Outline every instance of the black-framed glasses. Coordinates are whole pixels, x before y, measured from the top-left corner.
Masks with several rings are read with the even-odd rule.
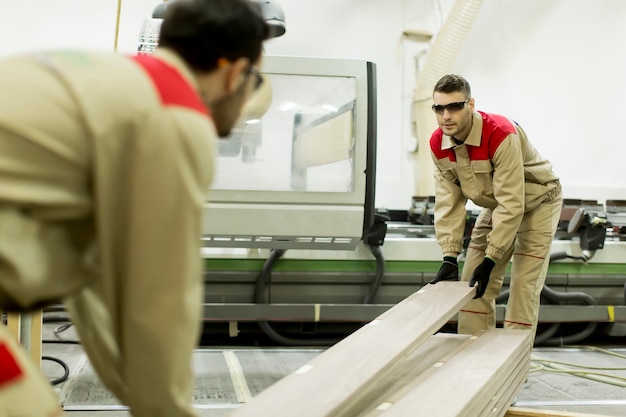
[[[461,110],[465,107],[465,104],[470,100],[469,98],[465,100],[460,102],[453,102],[445,105],[441,105],[433,104],[432,106],[432,110],[437,114],[443,114],[445,110],[449,110],[447,111],[451,113],[453,112],[457,112]]]
[[[249,68],[248,74],[252,75],[255,77],[254,84],[254,90],[258,90],[264,82],[264,78],[257,68],[253,65],[252,64]]]

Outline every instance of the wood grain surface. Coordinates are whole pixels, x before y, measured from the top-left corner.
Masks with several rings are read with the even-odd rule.
[[[352,396],[370,386],[390,368],[402,360],[440,329],[475,293],[475,289],[468,286],[466,282],[453,281],[427,285],[388,310],[377,318],[327,350],[298,370],[282,379],[255,397],[250,402],[231,413],[230,417],[310,417],[337,416],[349,409]]]
[[[600,415],[596,415],[566,412],[532,409],[528,408],[510,407],[505,415],[507,417],[604,417]]]
[[[519,378],[519,371],[525,375],[528,368],[531,332],[524,330],[514,330],[494,329],[472,338],[473,341],[448,360],[440,362],[424,373],[410,385],[410,389],[399,398],[394,397],[382,400],[378,408],[366,416],[371,417],[377,416],[390,417],[408,416],[417,417],[451,417],[455,416],[476,417],[484,415],[503,416],[507,409],[492,414],[488,404],[495,399],[497,403],[497,391],[503,386],[509,385],[511,376]]]

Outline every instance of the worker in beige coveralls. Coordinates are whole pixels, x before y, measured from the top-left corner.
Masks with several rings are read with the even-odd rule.
[[[114,54],[64,51],[36,53],[2,60],[0,69],[0,310],[27,310],[62,300],[70,313],[87,354],[102,381],[136,417],[179,417],[196,415],[192,408],[193,373],[191,359],[200,334],[202,287],[200,246],[202,211],[213,172],[216,137],[227,135],[240,114],[244,102],[262,80],[258,71],[268,28],[258,9],[245,0],[179,0],[169,7],[160,32],[160,46],[153,55],[126,56]],[[45,417],[61,415],[55,392],[0,325],[0,417]]]
[[[439,127],[432,135],[430,143],[435,168],[436,201],[434,206],[436,237],[444,255],[444,261],[433,282],[448,279],[458,280],[457,256],[461,253],[466,217],[466,203],[468,199],[483,208],[473,228],[461,279],[477,287],[475,299],[462,308],[459,314],[459,333],[472,334],[495,327],[495,299],[500,293],[506,269],[512,258],[510,290],[504,323],[504,328],[511,328],[536,330],[541,293],[546,277],[552,241],[559,221],[562,205],[561,188],[558,177],[553,172],[551,163],[539,154],[528,140],[524,130],[515,122],[499,115],[476,111],[469,84],[463,77],[451,74],[441,78],[434,87],[433,107]]]

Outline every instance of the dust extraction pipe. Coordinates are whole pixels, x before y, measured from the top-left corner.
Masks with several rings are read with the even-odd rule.
[[[432,100],[432,91],[436,83],[441,77],[449,72],[467,36],[484,0],[457,0],[454,5],[446,21],[436,38],[426,59],[423,70],[417,79],[413,102],[414,126],[414,132],[418,142],[418,148],[414,159],[415,169],[416,196],[429,196],[434,195],[433,166],[429,148],[429,140],[432,133],[437,127],[436,120],[431,110]]]

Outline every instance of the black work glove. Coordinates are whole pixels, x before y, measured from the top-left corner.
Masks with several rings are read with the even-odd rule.
[[[475,299],[480,298],[484,295],[490,278],[490,275],[496,263],[491,258],[485,257],[483,261],[474,271],[471,279],[469,283],[469,287],[474,287],[477,282],[478,284]]]
[[[440,281],[445,280],[458,280],[458,267],[457,258],[449,256],[445,256],[442,264],[434,279],[430,281],[430,284],[435,284]]]

